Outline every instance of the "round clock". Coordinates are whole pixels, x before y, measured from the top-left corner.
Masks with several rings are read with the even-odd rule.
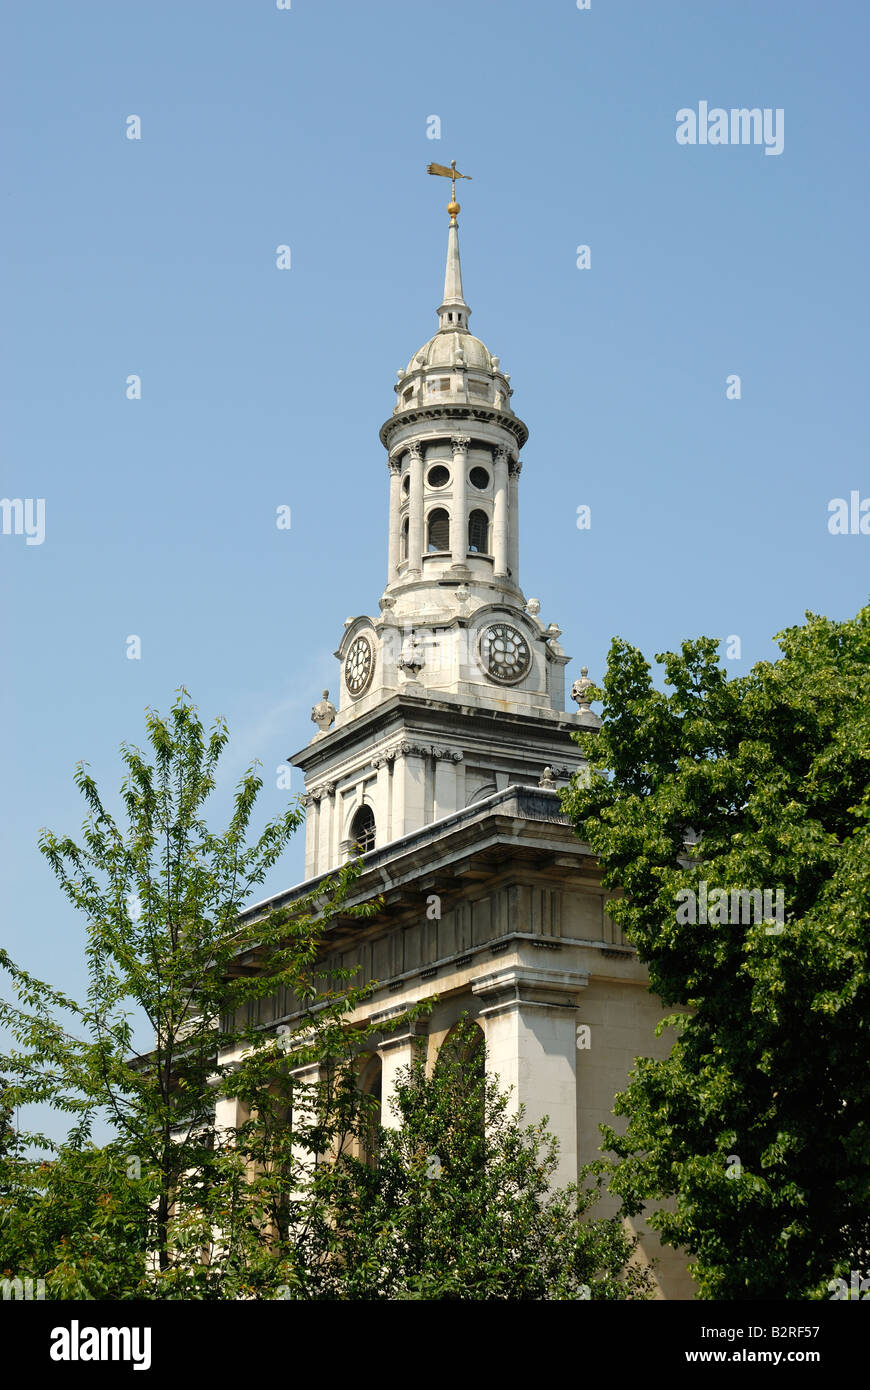
[[[482,663],[490,678],[505,683],[516,683],[527,674],[531,665],[531,653],[528,642],[522,632],[512,625],[496,621],[482,631],[479,647]]]
[[[354,697],[361,695],[370,684],[374,669],[374,654],[370,641],[364,636],[358,636],[352,643],[345,661],[345,678],[348,691]]]

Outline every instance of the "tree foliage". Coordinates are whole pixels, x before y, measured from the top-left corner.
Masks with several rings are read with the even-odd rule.
[[[40,846],[69,901],[86,916],[89,989],[81,1004],[33,977],[0,951],[17,998],[0,1002],[0,1019],[19,1046],[0,1059],[0,1268],[45,1277],[56,1296],[131,1297],[234,1297],[274,1289],[275,1233],[286,1219],[287,1197],[330,1147],[339,1152],[358,1122],[352,1058],[369,1034],[352,1016],[376,985],[359,986],[344,972],[327,973],[318,963],[325,930],[337,915],[366,918],[378,909],[377,901],[351,907],[346,900],[360,866],[353,861],[283,909],[243,915],[244,907],[302,820],[303,810],[292,807],[247,844],[260,778],[249,768],[237,788],[228,829],[211,832],[202,814],[228,734],[220,720],[207,735],[183,690],[166,720],[149,710],[146,726],[154,760],[124,744],[123,829],[107,808],[83,763],[75,777],[89,809],[81,843],[45,830]],[[43,1134],[19,1135],[11,1143],[3,1116],[33,1103],[46,1103],[69,1117],[69,1139],[60,1146]],[[102,1151],[90,1143],[97,1117],[109,1118],[117,1138]],[[134,1028],[143,1017],[153,1043],[142,1056],[135,1055]],[[245,1106],[242,1124],[221,1111],[221,1101]],[[274,1025],[283,1010],[296,1016],[279,1036]],[[112,1249],[126,1230],[131,1255]]]
[[[736,1299],[826,1297],[827,1281],[865,1263],[870,1242],[870,1075],[868,961],[870,942],[870,607],[839,623],[815,615],[778,635],[782,656],[732,680],[718,664],[716,642],[702,637],[656,659],[664,667],[665,691],[656,690],[642,653],[618,639],[612,644],[604,687],[601,733],[579,735],[591,768],[563,794],[563,805],[604,867],[604,884],[618,896],[608,907],[649,969],[651,986],[667,1005],[690,1011],[670,1019],[677,1038],[667,1060],[640,1059],[615,1111],[629,1121],[622,1135],[607,1128],[605,1142],[620,1160],[612,1186],[630,1213],[649,1200],[674,1199],[650,1218],[665,1240],[692,1253],[702,1297]],[[784,922],[754,921],[734,893],[783,890]],[[703,886],[728,890],[702,922]],[[685,921],[686,889],[697,895],[698,921]]]
[[[456,1049],[447,1046],[429,1077],[422,1054],[400,1071],[391,1106],[397,1127],[379,1128],[374,1162],[348,1154],[319,1170],[312,1199],[313,1217],[297,1250],[299,1260],[288,1286],[288,1296],[321,1299],[403,1300],[622,1300],[648,1297],[652,1286],[648,1272],[630,1259],[637,1245],[617,1219],[593,1220],[588,1214],[598,1196],[595,1165],[583,1176],[589,1183],[553,1192],[551,1185],[558,1162],[557,1143],[543,1122],[527,1126],[509,1110],[509,1097],[483,1069],[483,1049],[473,1050],[475,1025],[465,1021]]]

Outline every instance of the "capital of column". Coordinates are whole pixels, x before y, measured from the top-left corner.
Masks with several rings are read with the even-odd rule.
[[[517,458],[508,457],[509,472],[511,477],[518,478],[522,470],[522,462]]]
[[[579,1006],[581,991],[588,986],[589,978],[586,972],[548,970],[526,966],[510,966],[477,979],[472,985],[472,992],[486,1001],[480,1017],[521,1009],[572,1012]]]
[[[388,466],[390,474],[397,477],[401,471],[401,462],[399,456],[393,456],[388,461]]]
[[[497,445],[493,447],[492,454],[494,465],[502,462],[510,464],[512,460],[512,455],[506,446],[502,445]]]
[[[456,762],[462,761],[464,756],[462,750],[444,746],[432,745],[431,751],[433,756],[436,760],[447,759]]]
[[[451,438],[451,447],[454,454],[467,452],[471,443],[471,436],[457,435]]]
[[[411,459],[423,459],[423,449],[421,444],[415,441],[407,445],[407,451]]]
[[[321,1071],[321,1063],[315,1062],[292,1068],[290,1074],[296,1080],[305,1083],[312,1084],[320,1081]]]
[[[382,1053],[419,1044],[428,1036],[427,1025],[415,1023],[401,1031],[385,1035],[378,1044],[378,1051]],[[376,1017],[371,1021],[376,1022]]]
[[[424,745],[413,743],[406,741],[401,741],[386,751],[384,755],[387,760],[391,761],[398,757],[417,756],[427,756],[431,751],[431,745]]]

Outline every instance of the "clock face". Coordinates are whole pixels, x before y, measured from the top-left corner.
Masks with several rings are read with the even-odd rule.
[[[490,678],[505,683],[513,683],[523,678],[529,671],[531,664],[531,654],[528,642],[523,633],[513,626],[505,623],[497,622],[485,627],[480,640],[480,655],[485,669]]]
[[[348,691],[354,697],[361,695],[369,686],[374,670],[374,653],[369,640],[363,636],[359,636],[353,641],[345,661],[345,678]]]

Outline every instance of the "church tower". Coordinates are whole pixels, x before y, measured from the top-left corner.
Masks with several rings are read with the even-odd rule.
[[[359,849],[363,860],[347,901],[380,904],[366,921],[336,914],[323,937],[324,964],[373,985],[357,1016],[375,1029],[360,1062],[360,1086],[381,1098],[381,1123],[397,1123],[389,1104],[402,1070],[422,1051],[431,1067],[464,1014],[475,1021],[489,1072],[531,1122],[545,1118],[559,1145],[557,1184],[575,1182],[581,1165],[600,1157],[600,1131],[638,1056],[665,1056],[670,1043],[654,1035],[664,1010],[649,988],[646,970],[611,918],[598,864],[561,809],[558,789],[583,762],[572,732],[601,726],[590,708],[586,670],[570,692],[578,710],[563,708],[565,656],[556,624],[542,622],[539,603],[520,588],[520,456],[529,432],[512,407],[511,379],[471,329],[460,265],[456,192],[450,200],[446,275],[436,332],[397,374],[395,406],[380,431],[389,477],[387,574],[378,614],[349,617],[335,655],[340,663],[338,708],[325,693],[311,713],[318,732],[292,762],[305,773],[306,881],[250,908],[246,916],[292,906]],[[639,1259],[659,1259],[656,1277],[661,1297],[692,1297],[684,1260],[639,1224]],[[283,991],[258,1013],[262,1026],[274,1029],[302,1018],[304,1003]],[[431,1014],[407,1026],[406,1010],[419,1000],[431,1002]]]
[[[537,599],[526,600],[520,586],[520,456],[529,429],[513,411],[510,377],[469,326],[471,311],[463,293],[455,187],[451,198],[444,289],[435,333],[397,374],[395,407],[380,431],[389,477],[387,577],[377,616],[349,617],[336,653],[340,666],[338,710],[325,693],[311,714],[319,729],[311,744],[291,761],[304,771],[307,800],[306,876],[334,870],[358,844],[366,851],[396,840],[513,784],[563,786],[581,760],[570,731],[599,724],[581,695],[588,681],[579,681],[581,712],[565,712],[564,654],[558,625],[541,621]]]

